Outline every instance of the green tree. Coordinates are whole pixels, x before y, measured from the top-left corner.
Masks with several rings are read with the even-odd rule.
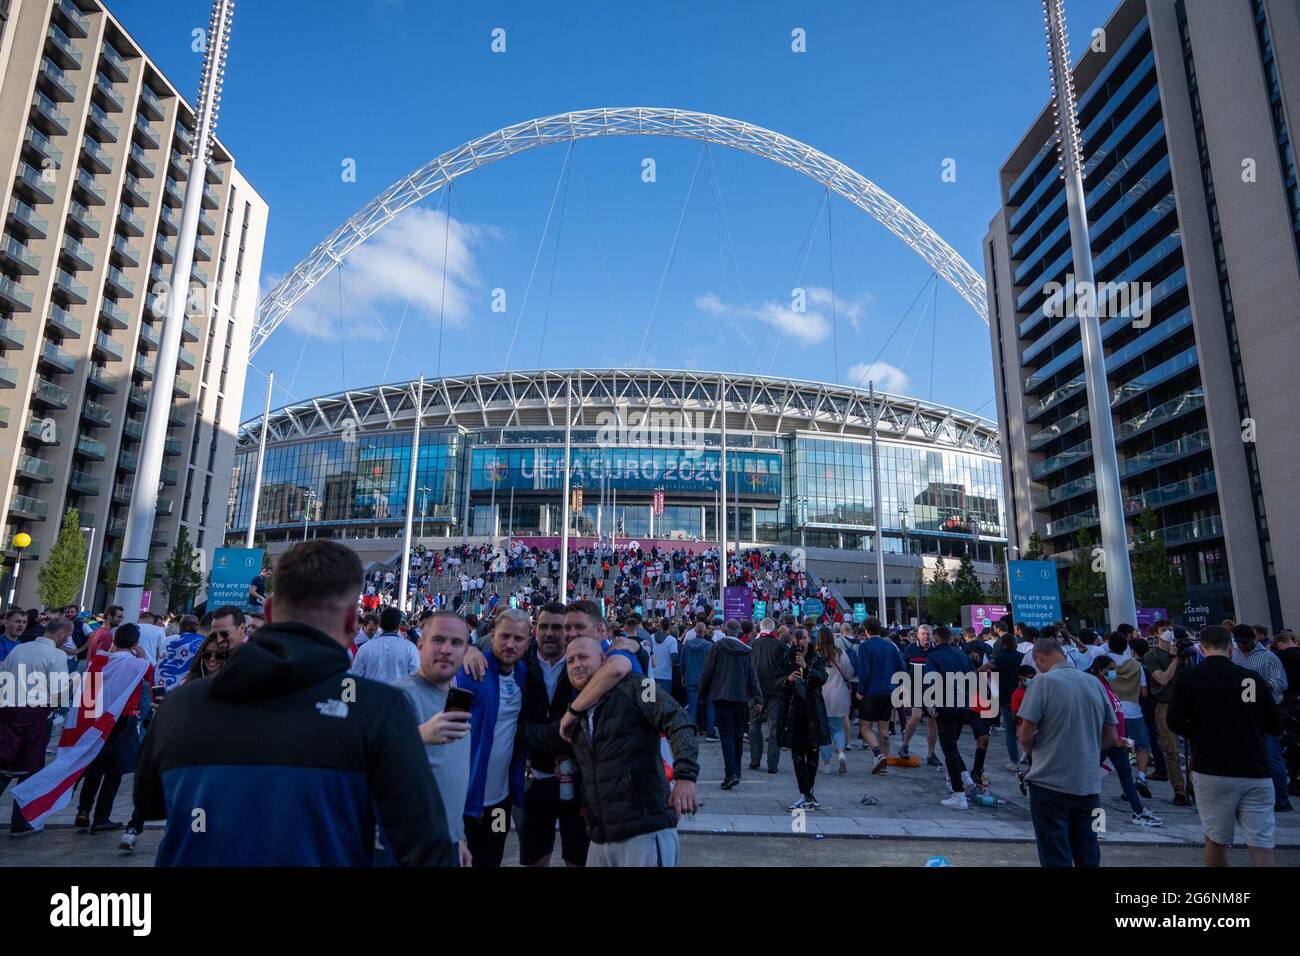
[[[959,615],[959,605],[952,581],[948,577],[946,566],[941,554],[931,575],[924,602],[925,614],[937,624],[951,624]]]
[[[38,594],[44,606],[61,608],[78,600],[85,576],[87,553],[86,541],[80,529],[80,517],[77,509],[70,507],[64,513],[61,527],[55,543],[47,559],[42,565],[38,573]]]
[[[1009,599],[1008,584],[1006,574],[1005,547],[998,545],[995,549],[995,555],[996,575],[994,580],[990,585],[986,597],[986,601],[991,604],[1007,605]]]
[[[1139,607],[1164,608],[1171,611],[1181,607],[1185,600],[1186,580],[1169,558],[1163,538],[1159,532],[1156,514],[1147,506],[1138,517],[1130,556],[1136,603]]]
[[[1106,604],[1106,583],[1104,574],[1099,567],[1102,555],[1094,557],[1092,540],[1086,528],[1077,532],[1076,555],[1068,573],[1066,589],[1066,600],[1079,615],[1089,624],[1099,624]]]
[[[202,581],[201,575],[194,567],[194,555],[186,527],[181,524],[175,547],[164,564],[160,577],[167,609],[176,611],[188,609],[195,596]]]
[[[1042,544],[1041,536],[1038,531],[1034,531],[1031,535],[1027,546],[1022,556],[1023,560],[1043,560],[1045,556]]]
[[[971,556],[967,553],[962,555],[953,583],[953,589],[958,608],[968,605],[982,604],[985,600],[983,585],[978,576]]]

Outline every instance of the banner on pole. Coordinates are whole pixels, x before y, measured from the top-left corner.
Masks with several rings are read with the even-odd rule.
[[[767,611],[767,600],[754,600],[752,615],[754,621],[761,621],[766,617]]]
[[[864,623],[867,618],[866,604],[862,602],[855,602],[853,606],[853,619],[855,623]]]
[[[729,586],[724,589],[724,621],[750,619],[753,613],[753,592],[749,587],[739,586]]]
[[[813,598],[807,598],[802,603],[801,611],[803,616],[818,618],[822,615],[824,608],[823,602],[819,599]]]
[[[978,631],[984,628],[991,628],[996,622],[1009,613],[1008,607],[1004,605],[966,605],[961,608],[961,613],[963,626],[973,627]]]
[[[1014,622],[1037,627],[1047,626],[1063,618],[1055,563],[1051,561],[1014,560],[1009,562],[1009,590]]]
[[[228,604],[246,609],[250,606],[249,589],[254,579],[262,572],[264,551],[260,548],[218,548],[215,552],[210,586],[208,591],[207,606],[211,610]]]

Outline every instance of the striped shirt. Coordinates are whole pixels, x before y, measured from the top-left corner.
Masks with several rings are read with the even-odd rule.
[[[1232,656],[1233,662],[1249,669],[1260,675],[1270,684],[1275,704],[1280,704],[1288,687],[1288,681],[1281,661],[1274,652],[1263,646],[1257,644],[1249,654],[1243,654],[1235,645]]]

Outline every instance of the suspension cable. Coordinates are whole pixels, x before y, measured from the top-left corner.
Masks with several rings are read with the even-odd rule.
[[[824,192],[820,198],[802,242],[796,253],[786,284],[787,290],[801,285],[803,276],[821,218],[826,206],[826,195]],[[777,338],[766,368],[769,372],[774,364],[776,355],[784,334],[778,330]],[[760,347],[766,340],[770,325],[765,325],[760,342]],[[758,369],[757,353],[754,370]]]
[[[614,280],[609,266],[604,243],[602,239],[583,164],[580,151],[575,149],[576,166],[586,200],[600,256],[600,259],[609,290],[611,305],[617,323],[620,347],[624,345],[626,337],[624,325],[616,294]]]
[[[881,347],[873,361],[866,366],[854,387],[861,388],[869,372],[878,362],[894,336],[907,319],[917,302],[925,292],[930,283],[937,280],[937,272],[932,272],[922,285],[919,291]]]
[[[560,202],[560,210],[553,250],[553,254],[545,304],[539,347],[537,368],[543,368],[543,351],[549,320],[549,314],[561,243],[563,226],[567,204],[567,195],[569,186],[570,176],[566,167],[566,173],[563,179],[563,192]]]
[[[392,339],[390,350],[382,377],[386,382],[391,365],[414,295],[414,289],[408,295],[395,333]],[[448,188],[440,193],[435,213],[443,208],[444,195],[447,203],[446,215],[450,216],[450,204],[455,184],[454,180],[448,184]]]
[[[832,215],[832,201],[830,195],[829,187],[826,187],[828,254],[828,259],[831,289],[831,322],[833,346],[833,383],[838,384],[838,351],[837,328],[837,310],[834,269]]]

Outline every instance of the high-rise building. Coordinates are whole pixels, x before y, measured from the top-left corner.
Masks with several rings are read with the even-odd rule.
[[[92,545],[87,605],[104,603],[103,567],[121,542],[154,374],[195,124],[194,110],[99,1],[93,0],[0,0],[0,191],[4,212],[0,251],[0,506],[4,548],[20,530],[31,534],[15,601],[22,606],[37,604],[37,574],[58,533],[64,509],[75,506]],[[187,307],[174,394],[161,397],[172,406],[154,534],[153,565],[159,568],[185,526],[192,545],[210,551],[222,543],[234,446],[258,286],[268,206],[237,171],[231,154],[218,140],[208,167]]]
[[[1300,575],[1290,552],[1300,540],[1300,433],[1291,386],[1300,352],[1300,198],[1292,124],[1300,107],[1300,4],[1292,0],[1122,0],[1074,69],[1086,171],[1085,188],[1114,428],[1129,535],[1142,508],[1152,508],[1167,547],[1187,583],[1187,606],[1166,609],[1194,625],[1230,617],[1252,623],[1300,623]],[[1009,523],[1019,547],[1037,530],[1048,553],[1062,563],[1072,560],[1082,531],[1098,544],[1098,516],[1078,323],[1069,306],[1073,272],[1063,184],[1057,165],[1052,108],[1045,107],[1000,170],[1000,206],[984,244]]]

